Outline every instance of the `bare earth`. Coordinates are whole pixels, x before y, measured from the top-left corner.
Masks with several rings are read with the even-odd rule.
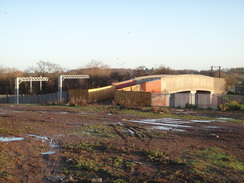
[[[22,105],[0,105],[0,182],[26,182],[30,183],[43,182],[118,182],[236,182],[244,182],[244,123],[229,122],[234,119],[244,120],[244,114],[214,111],[175,111],[174,114],[179,118],[165,117],[155,113],[149,116],[121,113],[108,107],[102,110],[95,110],[96,108],[83,107]],[[195,117],[215,117],[211,120],[192,119]],[[222,157],[216,162],[212,160],[216,154]],[[180,118],[187,115],[190,119]]]

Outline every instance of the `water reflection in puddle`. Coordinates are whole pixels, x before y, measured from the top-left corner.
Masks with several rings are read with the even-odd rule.
[[[225,120],[233,120],[234,118],[223,117],[220,117],[216,119]]]
[[[204,126],[204,128],[221,128],[218,126]]]
[[[155,129],[163,130],[176,131],[185,132],[186,130],[180,128],[195,128],[192,126],[190,126],[190,124],[197,123],[205,123],[216,122],[213,120],[197,120],[183,121],[179,119],[169,118],[162,118],[158,119],[152,119],[134,120],[130,120],[129,122],[139,123],[144,124],[152,125],[152,127],[150,128]],[[202,128],[220,128],[217,126],[206,126]],[[121,125],[122,125],[120,121],[119,123]],[[189,125],[186,125],[187,124]]]
[[[169,118],[165,119],[167,120],[163,119],[148,119],[139,121],[137,120],[131,120],[130,122],[140,123],[154,125],[161,126],[176,127],[190,127],[192,126],[183,125],[181,124],[187,123],[182,121],[177,121],[177,119],[172,119],[175,121],[169,121]]]
[[[21,141],[25,139],[21,137],[0,137],[0,141],[5,142],[17,141]]]
[[[125,129],[127,130],[123,130],[123,132],[133,134],[135,134],[135,132],[129,129]]]
[[[187,131],[183,129],[173,128],[161,126],[155,126],[151,128],[154,129],[163,130],[174,131],[185,132]]]
[[[40,153],[43,155],[48,155],[58,153],[52,149],[54,149],[58,148],[58,143],[57,145],[54,141],[54,139],[51,139],[45,136],[40,136],[32,134],[29,134],[29,136],[33,137],[37,140],[40,140],[49,142],[49,144],[50,150],[45,152]]]
[[[136,120],[130,120],[130,122],[146,124],[152,125],[153,126],[152,129],[166,130],[171,131],[180,131],[182,132],[187,131],[179,128],[189,128],[192,126],[182,125],[187,122],[183,121],[178,120],[180,119],[166,118],[162,118],[160,119],[152,119]]]
[[[189,122],[197,123],[202,122],[200,123],[204,123],[215,122],[212,120],[192,120]]]
[[[48,152],[43,152],[40,154],[45,155],[55,154],[57,152],[55,151],[46,151]]]
[[[65,111],[56,112],[54,111],[40,111],[40,113],[44,113],[44,114],[48,113],[57,114],[69,114],[69,112]]]
[[[45,136],[40,136],[32,134],[29,134],[29,136],[34,137],[38,140],[49,140],[49,138]]]

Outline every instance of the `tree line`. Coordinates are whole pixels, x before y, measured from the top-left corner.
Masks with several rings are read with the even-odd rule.
[[[103,63],[102,61],[92,60],[83,68],[79,68],[74,70],[66,70],[59,65],[50,62],[42,61],[37,62],[35,66],[30,67],[23,72],[15,68],[10,68],[0,67],[0,95],[14,94],[15,86],[15,79],[18,77],[40,77],[40,76],[49,78],[48,82],[42,82],[42,90],[40,90],[40,82],[33,82],[32,93],[31,93],[30,88],[30,82],[22,82],[19,86],[20,94],[40,94],[50,93],[57,92],[58,88],[58,75],[89,75],[91,79],[81,79],[63,80],[63,91],[66,91],[70,89],[88,89],[101,87],[110,85],[113,83],[119,82],[131,79],[135,77],[150,75],[165,74],[199,74],[208,76],[225,78],[227,83],[228,87],[232,87],[238,84],[243,84],[238,79],[244,72],[244,68],[238,68],[222,69],[219,73],[219,70],[204,70],[200,71],[194,70],[174,70],[168,67],[163,66],[163,65],[156,68],[148,68],[144,66],[140,66],[134,69],[112,68],[108,65]]]

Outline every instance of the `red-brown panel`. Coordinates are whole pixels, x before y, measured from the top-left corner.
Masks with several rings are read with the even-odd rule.
[[[115,84],[115,89],[122,89],[123,88],[132,86],[136,84],[136,80],[129,80],[127,81],[126,81]]]
[[[145,83],[142,84],[142,90],[145,92],[161,92],[161,80],[154,80],[156,81],[152,81]]]

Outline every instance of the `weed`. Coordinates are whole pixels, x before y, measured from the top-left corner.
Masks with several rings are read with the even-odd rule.
[[[126,183],[128,182],[121,179],[117,179],[119,180],[115,180],[111,183]]]
[[[0,129],[0,134],[8,134],[12,132],[9,130],[4,129]]]
[[[68,174],[69,170],[67,168],[63,168],[62,170],[64,174]]]
[[[1,164],[0,169],[0,174],[4,174],[5,175],[6,174],[7,175],[3,168],[4,166],[5,168],[8,164],[8,162],[10,158],[6,156],[2,155],[0,155],[0,166]]]
[[[123,157],[118,157],[114,160],[113,165],[113,166],[118,167],[124,166],[123,165],[123,161],[124,163]]]
[[[192,104],[187,103],[185,106],[186,109],[197,109],[197,106]]]
[[[69,134],[79,136],[90,137],[92,136],[97,137],[112,138],[117,137],[117,134],[114,132],[112,127],[111,126],[101,125],[92,125],[84,124],[84,125],[78,128],[76,128],[69,132]]]
[[[156,161],[160,162],[164,157],[164,153],[159,150],[153,150],[146,153],[147,158],[151,161]]]
[[[187,158],[190,158],[190,162],[188,159],[188,165],[194,173],[194,174],[202,176],[206,178],[207,177],[210,179],[219,174],[223,174],[224,176],[228,176],[231,174],[234,180],[235,179],[241,178],[241,174],[243,179],[244,178],[243,173],[244,175],[244,162],[240,161],[239,161],[233,157],[223,152],[218,148],[210,147],[205,149],[191,152],[189,157]],[[233,175],[237,175],[236,177]]]
[[[97,171],[99,166],[94,160],[88,158],[82,157],[80,157],[77,161],[76,159],[76,163],[75,167],[81,169],[83,169],[89,171]]]

